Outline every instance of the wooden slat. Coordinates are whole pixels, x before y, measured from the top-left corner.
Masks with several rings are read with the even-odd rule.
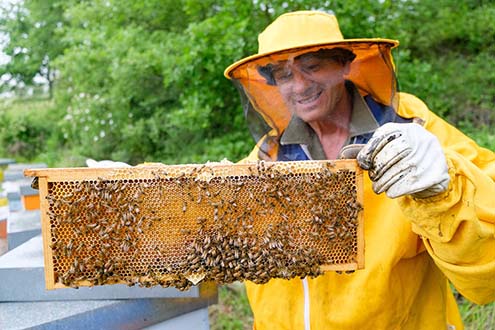
[[[51,241],[52,240],[51,235],[50,220],[47,211],[49,208],[49,204],[46,198],[40,198],[41,219],[42,231],[43,247],[45,270],[45,285],[48,290],[54,289],[54,285],[53,260],[52,251],[50,247]],[[40,196],[48,196],[48,179],[45,177],[40,177],[38,181]]]

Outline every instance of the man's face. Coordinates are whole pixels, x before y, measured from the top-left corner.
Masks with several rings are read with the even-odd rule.
[[[285,102],[289,109],[300,118],[307,122],[330,119],[332,114],[346,94],[344,74],[348,73],[350,64],[344,64],[329,58],[324,58],[318,57],[312,54],[305,54],[298,57],[292,61],[288,61],[274,65],[272,73],[276,83]]]

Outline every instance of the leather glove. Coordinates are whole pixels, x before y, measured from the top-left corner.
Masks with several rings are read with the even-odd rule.
[[[450,179],[446,159],[438,139],[432,134],[421,126],[414,123],[401,124],[395,123],[387,123],[377,129],[370,140],[357,155],[358,164],[364,169],[369,171],[370,178],[373,182],[372,186],[374,191],[378,194],[385,192],[388,197],[393,198],[409,194],[419,198],[425,198],[433,196],[445,191],[448,187]]]
[[[126,167],[130,167],[132,166],[128,164],[123,162],[119,162],[108,160],[104,160],[98,161],[91,159],[86,159],[86,164],[88,167],[99,168],[111,168]]]

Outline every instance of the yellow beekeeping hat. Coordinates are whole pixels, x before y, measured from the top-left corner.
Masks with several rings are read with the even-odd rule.
[[[391,49],[399,45],[398,41],[389,39],[375,38],[344,39],[339,26],[336,16],[331,14],[319,11],[298,11],[281,15],[262,32],[258,37],[258,53],[247,57],[234,63],[227,68],[224,73],[226,77],[230,79],[234,71],[240,66],[246,63],[260,59],[269,55],[290,51],[311,51],[315,48],[335,48],[333,47],[347,48],[351,50],[355,49],[357,45],[383,44],[388,45]]]

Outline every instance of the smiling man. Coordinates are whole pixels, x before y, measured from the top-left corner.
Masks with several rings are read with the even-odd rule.
[[[288,60],[274,65],[269,65],[260,69],[272,83],[278,86],[281,96],[294,118],[298,118],[309,125],[322,143],[323,151],[327,159],[335,159],[343,146],[349,134],[349,127],[352,104],[351,93],[347,89],[345,76],[350,72],[350,64],[355,56],[351,51],[339,48],[329,50],[325,49],[316,52],[303,54],[292,60]],[[292,132],[290,125],[287,131]]]
[[[225,74],[240,90],[248,125],[257,143],[248,160],[261,159],[279,161],[321,159],[335,159],[347,154],[358,145],[363,147],[357,155],[358,164],[369,173],[364,183],[365,269],[349,274],[326,273],[316,278],[274,279],[265,284],[245,283],[254,316],[254,328],[258,330],[269,329],[463,329],[462,324],[450,284],[471,301],[482,304],[495,300],[495,153],[478,146],[461,132],[431,112],[422,101],[410,94],[398,92],[391,49],[398,46],[398,41],[386,39],[344,39],[335,15],[314,11],[302,11],[281,15],[259,35],[259,52],[227,67]]]

